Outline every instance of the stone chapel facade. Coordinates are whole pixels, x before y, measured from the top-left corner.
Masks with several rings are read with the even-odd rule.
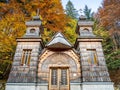
[[[113,85],[113,84],[110,79],[104,56],[101,41],[102,43],[102,39],[94,35],[92,31],[93,22],[91,21],[86,20],[85,16],[81,16],[78,22],[76,31],[79,36],[76,40],[74,46],[70,44],[63,34],[59,32],[55,34],[51,40],[51,41],[44,45],[41,35],[41,28],[40,30],[41,25],[41,21],[39,17],[40,16],[35,16],[34,15],[33,20],[26,22],[27,29],[25,34],[22,38],[17,38],[17,44],[16,51],[14,56],[14,60],[12,66],[6,86],[6,90],[114,90]]]

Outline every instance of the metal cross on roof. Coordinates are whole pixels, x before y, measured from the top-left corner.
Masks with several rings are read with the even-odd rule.
[[[36,16],[39,16],[40,11],[39,7],[36,12]]]

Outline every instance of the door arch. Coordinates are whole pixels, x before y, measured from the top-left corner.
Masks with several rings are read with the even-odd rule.
[[[44,56],[46,55],[46,57],[41,56],[42,58],[40,60],[38,67],[38,77],[40,80],[38,81],[41,81],[49,83],[49,88],[50,86],[50,81],[51,83],[50,77],[52,76],[50,76],[52,69],[53,68],[57,67],[56,68],[59,74],[60,73],[61,73],[63,68],[64,68],[68,69],[66,70],[69,78],[68,82],[69,80],[69,84],[71,81],[81,77],[80,66],[79,57],[75,56],[77,57],[72,56],[74,57],[70,57],[73,55],[70,56],[70,55],[66,53],[70,53],[70,51],[66,52],[56,52],[50,51],[48,52],[46,53],[48,54],[43,54]],[[58,79],[61,77],[60,75]],[[64,90],[68,90],[70,89],[66,89]],[[72,51],[71,53],[73,53]],[[56,90],[58,90],[57,88]]]

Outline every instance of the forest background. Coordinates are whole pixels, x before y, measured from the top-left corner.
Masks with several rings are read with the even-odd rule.
[[[76,26],[80,16],[71,1],[69,0],[66,6],[65,10],[64,10],[62,5],[61,0],[0,0],[0,83],[5,83],[8,77],[12,63],[16,47],[16,38],[18,37],[22,37],[25,33],[26,28],[25,23],[25,21],[30,20],[37,14],[36,12],[39,8],[39,14],[42,21],[42,29],[41,27],[42,32],[42,36],[45,43],[47,43],[55,33],[55,32],[59,31],[63,32],[70,42],[73,44],[77,36],[75,32]],[[120,0],[103,0],[101,7],[100,6],[98,10],[95,14],[87,5],[84,8],[83,12],[89,21],[90,20],[94,21],[94,27],[93,25],[94,33],[97,35],[103,38],[103,47],[106,60],[107,64],[110,74],[110,76],[112,80],[119,89],[120,87]],[[4,90],[4,84],[3,85],[2,87],[0,84],[0,90]]]

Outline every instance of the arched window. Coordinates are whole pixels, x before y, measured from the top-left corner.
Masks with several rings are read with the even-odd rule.
[[[32,50],[30,49],[24,49],[23,52],[21,61],[21,65],[25,66],[26,65],[30,65],[31,53]]]
[[[90,34],[89,29],[85,28],[81,31],[81,35],[84,36],[88,36]]]
[[[83,30],[89,32],[89,29],[88,28],[84,28]]]
[[[88,34],[89,33],[89,29],[85,28],[83,30],[84,33]]]
[[[30,33],[34,33],[35,31],[34,27],[33,29],[30,29]]]

